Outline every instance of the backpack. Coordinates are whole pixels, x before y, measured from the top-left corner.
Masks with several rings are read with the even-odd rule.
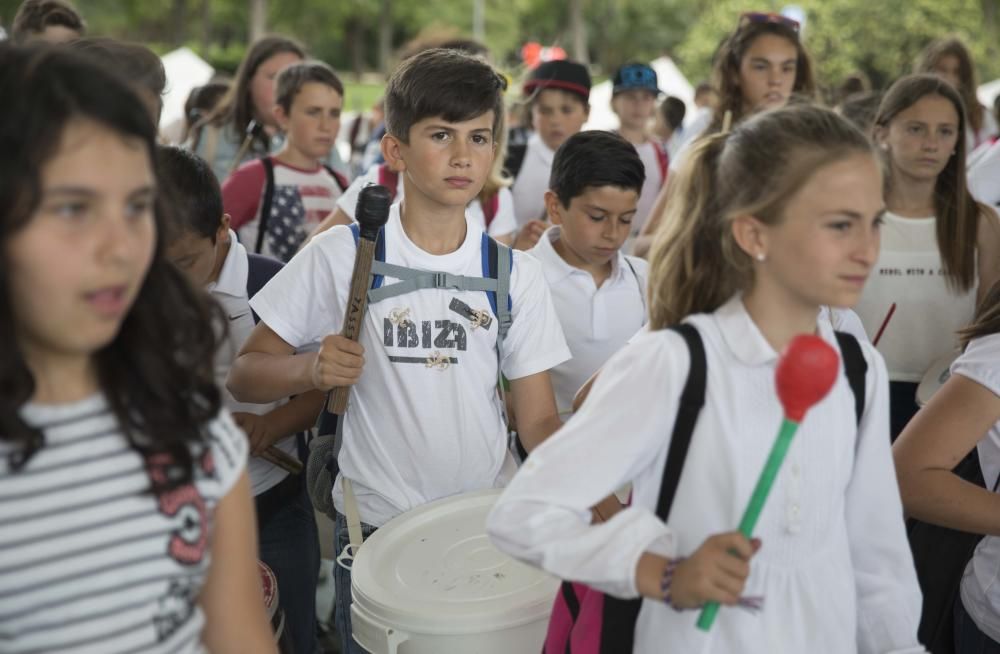
[[[510,293],[510,278],[513,267],[513,254],[510,248],[497,242],[484,232],[481,239],[482,277],[473,277],[409,268],[385,262],[385,231],[383,226],[378,232],[367,300],[370,304],[418,290],[430,288],[448,288],[458,290],[476,290],[485,292],[498,325],[497,347],[498,375],[500,371],[503,343],[512,323],[512,303]],[[314,506],[334,518],[336,513],[332,503],[331,490],[339,469],[336,458],[340,447],[342,423],[338,416],[324,408],[317,421],[317,437],[311,442],[307,473],[307,481]],[[360,226],[354,222],[350,227],[356,246],[360,237]],[[506,413],[503,384],[498,384],[501,395],[502,412]],[[400,280],[384,286],[385,276]],[[461,310],[456,297],[451,305]]]
[[[983,535],[952,529],[910,518],[907,522],[907,534],[922,595],[922,607],[917,639],[935,654],[951,654],[955,652],[954,629],[954,606],[959,597],[961,581],[966,567]],[[968,482],[983,488],[987,488],[981,468],[977,449],[973,449],[951,472]],[[1000,476],[993,486],[993,493],[997,492],[1000,482]]]
[[[554,604],[542,654],[629,654],[633,652],[635,626],[642,604],[642,598],[624,600],[602,593],[583,584],[563,581]],[[687,452],[699,414],[704,404],[707,381],[707,365],[703,341],[694,325],[683,323],[669,328],[683,337],[689,351],[691,363],[686,381],[681,393],[679,405],[663,473],[656,512],[658,518],[667,524],[674,496],[678,487]],[[844,363],[845,375],[854,396],[856,423],[860,424],[864,412],[866,363],[860,345],[852,335],[842,332],[835,332]]]
[[[380,164],[378,170],[378,184],[385,187],[389,190],[391,201],[394,201],[397,192],[399,176],[397,171],[392,170],[387,164]],[[498,212],[499,206],[499,193],[495,193],[487,199],[480,199],[480,203],[484,215],[485,223],[485,227],[484,231],[488,231],[490,225]]]
[[[275,187],[274,174],[274,164],[270,155],[260,159],[265,171],[265,184],[260,205],[258,230],[253,252],[258,254],[262,251],[264,239],[267,232],[267,224],[270,217]],[[336,181],[342,192],[346,191],[350,184],[348,179],[328,165],[324,163],[323,167]]]

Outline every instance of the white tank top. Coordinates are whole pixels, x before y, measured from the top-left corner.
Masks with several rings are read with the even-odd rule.
[[[953,291],[947,284],[936,239],[936,218],[906,218],[887,212],[882,230],[881,251],[876,265],[855,310],[861,319],[870,338],[874,339],[893,303],[897,306],[876,348],[884,357],[891,381],[919,382],[930,365],[938,357],[956,348],[958,343],[956,332],[972,320],[975,307],[975,287],[964,293]]]

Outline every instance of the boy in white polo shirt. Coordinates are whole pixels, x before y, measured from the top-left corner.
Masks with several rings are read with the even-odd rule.
[[[250,302],[262,319],[232,368],[228,387],[243,401],[264,402],[306,390],[351,386],[348,410],[340,419],[344,439],[337,460],[340,472],[333,491],[338,552],[347,544],[349,531],[345,514],[353,489],[364,537],[400,513],[450,495],[505,485],[515,471],[497,385],[500,371],[508,379],[521,442],[530,450],[560,426],[548,371],[570,357],[539,263],[526,253],[513,252],[510,278],[510,327],[498,343],[500,293],[455,289],[447,279],[483,278],[490,241],[466,214],[466,206],[481,191],[497,155],[495,145],[502,121],[504,79],[485,62],[453,50],[432,49],[404,60],[388,82],[385,100],[387,134],[381,142],[386,161],[401,174],[406,191],[401,202],[391,206],[389,220],[380,233],[385,264],[430,272],[442,284],[371,302],[362,320],[359,343],[340,337],[357,248],[352,228],[340,224],[315,237]],[[345,654],[360,651],[350,636],[351,571],[337,565],[335,620]],[[320,342],[319,353],[295,354],[296,348]],[[391,289],[399,280],[386,273],[378,290]],[[497,258],[510,252],[497,245]]]
[[[571,413],[574,394],[599,368],[639,330],[646,320],[646,296],[647,264],[643,259],[624,255],[620,250],[629,234],[645,176],[644,166],[633,146],[618,135],[602,131],[584,131],[571,137],[556,151],[545,201],[548,218],[553,224],[530,252],[541,262],[572,356],[550,372],[560,414],[565,418]]]
[[[319,393],[303,393],[287,403],[283,397],[262,405],[237,402],[225,389],[225,381],[235,356],[255,326],[249,303],[249,282],[261,263],[280,269],[281,263],[254,254],[251,258],[230,227],[230,216],[224,213],[219,184],[209,165],[195,154],[177,147],[161,146],[157,149],[157,179],[171,206],[173,220],[164,238],[168,257],[195,286],[204,288],[221,307],[227,321],[226,338],[222,340],[214,361],[215,378],[221,390],[223,403],[249,439],[251,454],[248,464],[257,517],[259,556],[275,573],[286,618],[286,630],[296,651],[311,652],[317,648],[315,599],[319,561],[319,548],[317,530],[303,475],[292,474],[260,457],[271,446],[297,459],[296,434],[312,426],[325,398]]]

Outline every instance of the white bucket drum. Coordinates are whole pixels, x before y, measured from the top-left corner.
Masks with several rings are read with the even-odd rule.
[[[492,488],[441,500],[403,514],[376,531],[359,550],[352,566],[352,618],[354,639],[373,654],[505,654],[540,652],[544,643],[550,612],[560,582],[544,573],[501,554],[489,541],[485,529],[486,517],[502,490]]]
[[[921,407],[925,406],[933,395],[940,389],[950,376],[950,368],[961,352],[950,352],[941,356],[934,360],[926,372],[916,391],[916,403]]]

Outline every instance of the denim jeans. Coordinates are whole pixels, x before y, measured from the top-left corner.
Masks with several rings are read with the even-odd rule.
[[[954,607],[955,629],[954,627],[955,650],[956,654],[1000,654],[1000,644],[990,638],[981,631],[964,608],[960,597],[956,597]]]
[[[361,647],[352,637],[350,606],[352,601],[351,588],[351,572],[339,564],[334,564],[335,597],[334,620],[336,630],[340,638],[342,654],[366,654],[367,650]],[[337,556],[341,554],[350,541],[346,518],[338,512],[335,522],[334,536]],[[365,541],[378,528],[362,523],[362,537]]]
[[[284,504],[258,525],[259,549],[259,558],[272,569],[277,579],[280,607],[284,611],[285,621],[284,629],[296,654],[313,654],[318,651],[316,607],[316,597],[319,568],[319,543],[315,518],[303,478],[298,491],[290,501]]]

